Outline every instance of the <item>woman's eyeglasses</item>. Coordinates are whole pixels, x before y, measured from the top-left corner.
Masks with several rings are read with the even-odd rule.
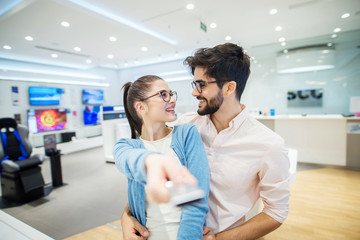
[[[208,82],[202,80],[199,80],[195,81],[191,82],[191,83],[193,90],[196,86],[197,91],[200,93],[202,93],[202,88],[206,86],[211,83],[216,83],[216,81]]]
[[[163,91],[160,91],[155,94],[148,97],[142,100],[144,101],[152,97],[157,96],[159,95],[162,99],[165,102],[169,102],[171,99],[172,96],[176,101],[177,99],[177,93],[176,91],[172,91],[168,92],[165,90],[161,90]]]

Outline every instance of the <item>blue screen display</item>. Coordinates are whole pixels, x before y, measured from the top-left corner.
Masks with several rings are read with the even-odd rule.
[[[100,106],[86,105],[88,106],[84,106],[83,111],[84,125],[94,125],[101,124]]]
[[[41,105],[59,105],[60,103],[61,96],[62,92],[62,89],[49,87],[29,87],[29,97],[30,105],[36,106]]]
[[[82,102],[83,104],[94,105],[102,105],[104,100],[104,95],[103,90],[97,89],[83,89],[82,94]]]

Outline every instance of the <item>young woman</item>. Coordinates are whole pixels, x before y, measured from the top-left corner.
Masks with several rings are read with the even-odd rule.
[[[143,225],[147,227],[150,233],[149,239],[159,240],[180,239],[202,239],[202,233],[208,208],[207,201],[209,190],[209,168],[206,153],[200,136],[195,126],[191,124],[177,125],[169,128],[165,123],[175,121],[176,92],[170,90],[166,82],[158,76],[148,75],[138,79],[133,83],[129,82],[124,85],[124,104],[126,115],[130,125],[132,135],[132,139],[121,139],[114,145],[114,156],[117,168],[128,177],[128,195],[129,207],[132,214]],[[147,177],[146,170],[160,161],[172,161],[174,165],[185,166],[196,179],[200,188],[207,194],[203,199],[186,204],[181,207],[168,204],[155,204],[149,201],[144,189]],[[165,187],[164,183],[160,183],[158,188]]]

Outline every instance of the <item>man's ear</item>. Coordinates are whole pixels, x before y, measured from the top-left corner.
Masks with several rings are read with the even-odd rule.
[[[230,82],[226,82],[223,88],[224,93],[225,97],[226,95],[230,95],[234,93],[235,93],[236,89],[236,82],[234,81],[228,81]]]

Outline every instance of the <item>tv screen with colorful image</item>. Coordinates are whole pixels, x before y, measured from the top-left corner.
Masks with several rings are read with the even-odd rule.
[[[88,105],[87,105],[83,107],[83,115],[84,125],[94,125],[101,124],[101,119],[100,106]]]
[[[29,110],[28,111],[28,123],[29,131],[33,133],[35,133],[47,131],[53,131],[66,129],[67,121],[66,109],[31,109]]]
[[[83,89],[82,92],[82,102],[83,104],[92,105],[102,105],[104,101],[104,94],[103,90],[97,89]]]
[[[29,101],[30,105],[36,106],[43,105],[59,105],[60,103],[61,96],[62,92],[62,89],[58,88],[46,87],[29,87]]]

